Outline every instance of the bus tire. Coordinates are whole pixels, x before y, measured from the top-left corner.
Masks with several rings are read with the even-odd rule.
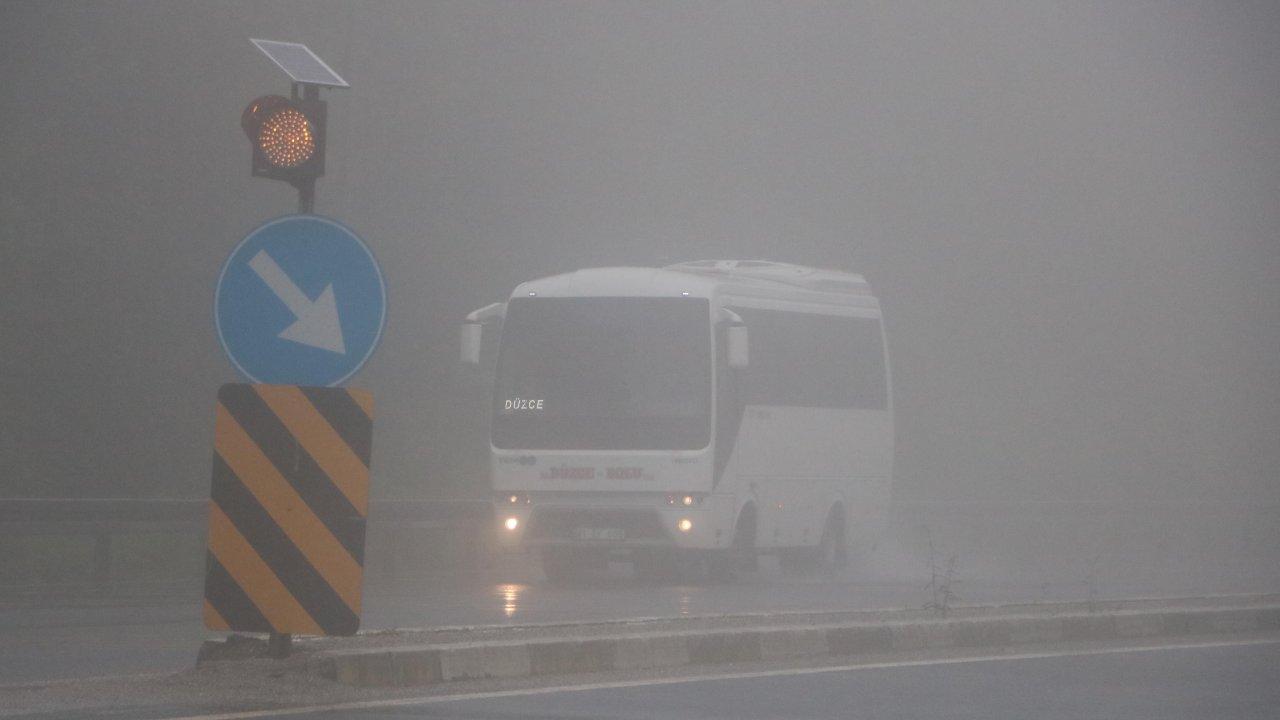
[[[758,568],[757,539],[757,515],[755,505],[748,504],[743,508],[735,525],[732,548],[729,554],[728,571],[731,575],[740,572],[753,572]]]
[[[841,505],[835,505],[828,512],[818,544],[814,546],[783,548],[778,551],[779,566],[784,575],[793,576],[800,576],[812,574],[828,574],[838,572],[847,566],[849,557],[843,510]]]
[[[830,510],[817,548],[816,565],[821,572],[834,572],[844,569],[848,564],[849,557],[843,509],[841,505],[835,505]]]

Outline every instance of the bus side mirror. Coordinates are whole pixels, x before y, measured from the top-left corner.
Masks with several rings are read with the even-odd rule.
[[[733,368],[745,368],[749,365],[748,332],[746,325],[730,325],[727,329],[727,343],[728,367]]]
[[[480,360],[483,330],[483,323],[505,317],[506,303],[493,303],[469,314],[466,318],[466,323],[461,326],[460,339],[460,358],[463,363],[474,365],[478,365]]]
[[[479,323],[464,323],[461,327],[460,338],[461,362],[474,365],[479,364],[483,331],[483,325]]]

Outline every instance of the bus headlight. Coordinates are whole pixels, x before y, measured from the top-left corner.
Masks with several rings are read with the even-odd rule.
[[[515,531],[519,526],[519,519],[515,517],[507,517],[504,523],[505,528],[509,531]]]
[[[678,530],[682,532],[687,533],[692,530],[693,524],[689,518],[682,518],[678,520],[677,525]]]

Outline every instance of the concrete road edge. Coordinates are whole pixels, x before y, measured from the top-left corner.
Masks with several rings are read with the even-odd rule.
[[[1153,638],[1280,631],[1280,603],[1252,607],[1200,608],[941,619],[898,622],[781,626],[535,639],[513,642],[478,642],[325,652],[308,664],[323,677],[348,685],[362,687],[413,687],[468,679],[533,677],[587,672],[649,669],[742,662],[855,656],[928,649],[997,647],[1086,640],[1149,639]]]

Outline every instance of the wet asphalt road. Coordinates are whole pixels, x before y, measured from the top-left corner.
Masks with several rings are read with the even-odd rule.
[[[630,686],[478,698],[384,708],[292,715],[301,720],[360,718],[384,720],[436,719],[579,718],[702,720],[897,718],[1076,720],[1080,718],[1270,720],[1280,716],[1280,643],[1187,648],[990,660],[877,666],[846,670],[676,682],[660,681]]]

